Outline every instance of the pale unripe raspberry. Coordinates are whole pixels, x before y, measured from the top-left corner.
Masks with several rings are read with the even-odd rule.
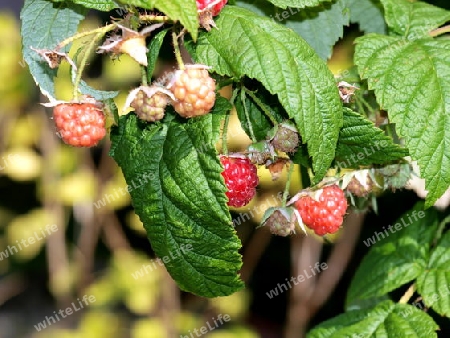
[[[215,103],[216,94],[215,93],[215,81],[209,75],[208,71],[204,69],[192,67],[187,67],[186,69],[178,71],[173,81],[169,86],[169,90],[173,93],[175,100],[173,103],[174,108],[177,113],[186,118],[190,118],[204,115],[210,112]]]
[[[91,103],[62,103],[55,106],[53,112],[53,116],[57,131],[60,136],[65,143],[77,147],[91,147],[96,145],[100,140],[104,138],[106,133],[105,124],[105,117],[98,105]]]
[[[270,232],[275,235],[286,237],[295,232],[295,222],[296,218],[292,207],[284,208],[276,207],[278,208],[269,208],[265,213],[263,217],[262,226],[269,226]]]
[[[288,122],[283,122],[275,127],[274,132],[273,138],[271,139],[271,143],[276,150],[288,153],[294,153],[298,146],[300,141],[299,134],[296,128],[292,123]]]
[[[132,102],[130,106],[135,109],[135,114],[141,119],[150,122],[154,122],[160,120],[164,117],[165,108],[169,104],[170,100],[168,96],[161,92],[157,92],[150,97],[142,90],[137,93],[135,98]]]

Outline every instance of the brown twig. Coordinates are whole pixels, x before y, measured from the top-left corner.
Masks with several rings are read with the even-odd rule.
[[[46,245],[49,276],[51,288],[50,288],[56,298],[57,302],[61,305],[68,303],[70,299],[69,288],[60,288],[58,283],[61,283],[61,277],[69,273],[69,261],[66,250],[65,229],[65,214],[62,204],[44,189],[43,198],[43,204],[45,209],[54,216],[59,230],[47,237],[47,247]],[[40,145],[43,156],[43,166],[45,169],[42,173],[42,182],[44,187],[51,187],[56,185],[60,175],[53,169],[52,161],[57,147],[57,143],[54,132],[50,126],[49,119],[45,112],[41,109],[43,124],[43,128]]]
[[[340,279],[352,256],[365,214],[352,212],[346,217],[342,238],[335,245],[327,262],[327,269],[323,270],[318,278],[315,276],[304,281],[293,288],[291,296],[291,302],[288,314],[288,320],[285,332],[285,337],[290,338],[304,337],[310,320],[323,305],[332,293]],[[294,245],[304,258],[299,258],[300,262],[297,266],[304,267],[307,265],[314,265],[318,260],[321,254],[317,250],[317,246],[310,244],[306,241],[307,236],[301,245],[302,249],[298,249],[301,243],[292,243]]]

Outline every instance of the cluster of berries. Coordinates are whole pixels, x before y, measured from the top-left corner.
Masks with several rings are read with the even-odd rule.
[[[154,122],[163,118],[165,108],[170,102],[177,113],[183,117],[188,118],[205,115],[210,112],[215,102],[215,83],[204,66],[195,65],[182,70],[178,70],[166,90],[155,85],[146,87],[142,86],[128,95],[133,99],[127,104],[134,108],[138,117],[149,122]],[[65,143],[78,147],[93,147],[106,135],[105,118],[102,108],[98,103],[84,102],[77,103],[68,102],[55,105],[53,115],[57,131]]]

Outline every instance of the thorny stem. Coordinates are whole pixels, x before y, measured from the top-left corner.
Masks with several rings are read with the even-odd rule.
[[[276,124],[277,126],[278,122],[273,115],[273,114],[264,103],[259,100],[253,92],[244,87],[243,87],[245,91],[254,101],[258,106],[266,115],[275,126]]]
[[[55,50],[58,50],[78,39],[94,34],[97,34],[97,36],[102,35],[102,36],[108,32],[116,28],[117,27],[117,23],[113,23],[103,27],[100,27],[96,29],[85,32],[82,32],[74,35],[66,39],[61,42],[56,46]]]
[[[413,295],[416,290],[416,285],[414,282],[408,289],[405,293],[400,299],[398,303],[401,304],[407,304],[410,299]]]
[[[97,39],[98,41],[104,34],[103,32],[99,32],[95,37],[89,44],[86,50],[85,51],[82,59],[74,82],[73,95],[73,99],[75,102],[78,98],[78,89],[82,74],[85,67],[87,63],[89,57],[91,53],[94,49],[97,43]]]
[[[185,68],[183,60],[182,60],[180,48],[178,42],[178,37],[175,31],[172,31],[172,37],[174,49],[175,56],[180,70],[184,70]]]
[[[226,115],[223,129],[222,134],[222,152],[224,155],[228,155],[227,140],[228,127],[231,114],[229,110]],[[233,106],[234,104],[234,102],[237,95],[237,90],[239,89],[235,89],[230,100],[230,102]]]
[[[431,31],[429,34],[432,37],[436,37],[443,34],[448,33],[450,33],[450,25],[446,25],[446,26],[441,27]]]
[[[292,174],[294,167],[294,163],[292,162],[289,163],[289,167],[288,174],[286,184],[283,194],[282,199],[282,206],[285,207],[286,205],[287,198],[289,194],[290,185],[291,181]]]
[[[250,119],[249,113],[248,112],[247,107],[245,103],[245,91],[241,91],[241,101],[243,102],[244,112],[246,117],[247,123],[251,138],[253,143],[257,142],[257,140],[254,134],[254,133]]]

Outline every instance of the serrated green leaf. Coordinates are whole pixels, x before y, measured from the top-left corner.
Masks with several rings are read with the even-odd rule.
[[[294,8],[299,8],[312,7],[320,5],[321,3],[333,1],[334,0],[267,0],[276,6],[281,8],[285,8],[289,7]]]
[[[270,18],[261,17],[243,8],[227,6],[221,13],[216,23],[218,28],[200,36],[197,51],[197,56],[199,61],[212,67],[212,70],[220,74],[240,78],[247,76],[258,80],[271,93],[277,95],[279,101],[291,118],[293,118],[301,135],[303,142],[307,144],[309,153],[313,155],[313,167],[316,182],[323,178],[333,159],[339,131],[342,125],[342,106],[333,76],[326,65],[306,42],[293,31],[273,22]]]
[[[339,168],[358,168],[359,166],[375,164],[383,164],[400,159],[408,155],[407,149],[401,147],[397,144],[393,143],[392,139],[384,134],[382,130],[374,126],[372,122],[368,120],[361,115],[345,107],[343,111],[344,119],[344,125],[340,132],[336,152],[336,163]]]
[[[276,22],[292,29],[304,39],[316,52],[322,59],[327,60],[331,55],[333,46],[343,35],[343,26],[348,25],[349,21],[348,11],[346,9],[346,0],[341,0],[331,3],[325,3],[315,7],[305,9],[289,8],[283,11],[273,7],[267,6],[267,3],[256,0],[240,0],[239,5],[250,10],[259,15],[271,17]]]
[[[345,309],[345,311],[352,311],[365,309],[374,307],[375,306],[383,301],[390,300],[389,296],[387,294],[379,296],[369,298],[367,299],[355,299],[353,303],[349,304],[346,304]]]
[[[69,1],[82,6],[86,8],[88,8],[106,12],[118,7],[116,3],[112,0],[69,0]],[[65,0],[52,0],[50,1],[57,2],[69,2]]]
[[[355,60],[362,78],[367,78],[370,90],[374,88],[377,100],[381,107],[388,111],[390,120],[396,124],[396,130],[400,136],[404,137],[412,158],[419,162],[421,176],[426,180],[426,188],[429,192],[426,201],[426,207],[430,206],[446,191],[450,184],[450,40],[434,40],[427,38],[413,41],[409,41],[396,37],[390,37],[373,34],[369,34],[356,40]]]
[[[450,313],[450,232],[447,232],[442,238],[432,252],[426,269],[423,274],[418,277],[417,282],[418,290],[423,299],[423,300],[427,307],[431,307],[436,312],[443,316],[449,317]]]
[[[426,36],[432,30],[440,26],[450,20],[450,12],[440,8],[421,1],[412,2],[407,0],[380,0],[383,5],[385,14],[385,19],[389,27],[397,33],[411,40],[419,39]]]
[[[85,9],[81,6],[57,4],[47,0],[26,0],[20,14],[23,55],[25,60],[29,66],[29,70],[35,81],[40,88],[42,93],[49,98],[54,98],[55,94],[54,87],[54,78],[56,75],[56,70],[50,68],[48,64],[34,51],[30,47],[38,49],[54,49],[58,43],[75,33],[79,23],[85,17]],[[70,46],[66,46],[60,51],[67,52]]]
[[[350,21],[359,25],[360,29],[366,33],[373,33],[386,34],[386,25],[381,5],[379,0],[347,0],[350,12]]]
[[[81,93],[91,96],[100,101],[105,101],[103,100],[111,99],[117,96],[119,92],[117,91],[107,91],[99,90],[95,89],[88,85],[85,81],[81,80],[79,84],[79,88],[78,88]]]
[[[366,299],[383,295],[415,279],[424,271],[428,257],[430,244],[437,226],[436,214],[434,209],[423,211],[423,203],[418,203],[414,208],[403,215],[389,228],[384,227],[378,231],[374,231],[374,235],[363,241],[366,246],[372,246],[369,252],[364,258],[355,274],[347,294],[347,305],[358,299]]]
[[[440,328],[427,313],[421,311],[413,306],[405,304],[396,304],[389,300],[381,303],[369,309],[349,311],[330,320],[323,322],[307,334],[307,338],[367,338],[392,337],[431,338],[438,337],[435,331]]]
[[[179,21],[191,35],[194,41],[196,41],[198,34],[199,23],[196,2],[192,0],[120,0],[117,1],[123,4],[132,5],[146,9],[152,9],[156,8],[173,20]]]
[[[164,39],[168,31],[168,29],[164,29],[157,34],[152,38],[150,43],[148,46],[147,60],[148,60],[147,72],[147,76],[148,82],[151,82],[152,80],[153,73],[158,59],[160,50],[162,46]]]
[[[289,16],[285,23],[286,27],[293,29],[298,34],[314,49],[321,58],[326,60],[330,58],[335,44],[339,39],[343,37],[343,28],[349,24],[349,12],[346,6],[346,0],[339,0],[331,4],[323,4],[320,6],[299,11],[295,15]]]
[[[132,113],[120,118],[119,127],[112,130],[112,142],[111,155],[121,167],[128,185],[134,188],[130,192],[135,210],[144,224],[149,239],[155,252],[165,263],[167,269],[181,289],[201,296],[212,297],[228,295],[240,289],[244,285],[237,275],[242,263],[238,251],[241,245],[232,225],[225,194],[226,188],[221,174],[222,170],[215,148],[215,143],[219,137],[220,125],[226,111],[232,108],[226,99],[218,97],[213,112],[205,116],[188,120],[172,119],[161,124],[148,124],[140,120]],[[192,250],[183,252],[179,250],[188,244],[192,245]],[[162,257],[170,257],[169,262],[165,261]],[[151,178],[143,181],[144,177]]]

